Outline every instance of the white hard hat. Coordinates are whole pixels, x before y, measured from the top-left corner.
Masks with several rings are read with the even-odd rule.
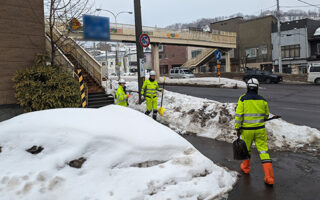
[[[259,82],[256,78],[252,78],[250,79],[249,79],[247,83],[247,87],[259,87]]]
[[[119,84],[125,83],[124,84],[126,83],[124,79],[120,79],[119,82]]]
[[[150,74],[150,76],[155,76],[156,74],[156,72],[155,71],[151,71]]]

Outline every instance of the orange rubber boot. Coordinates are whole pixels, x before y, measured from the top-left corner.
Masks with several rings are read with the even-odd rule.
[[[243,160],[243,161],[240,166],[241,170],[246,174],[249,174],[250,172],[250,160]]]
[[[275,184],[274,183],[274,177],[273,172],[272,163],[263,163],[263,165],[265,176],[264,180],[266,184],[271,185]]]

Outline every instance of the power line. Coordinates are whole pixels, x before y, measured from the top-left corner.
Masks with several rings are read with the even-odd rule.
[[[315,7],[320,9],[320,7],[317,5],[311,4],[302,0],[296,0],[298,1],[308,5],[311,6]]]
[[[287,8],[301,8],[312,7],[314,6],[308,5],[306,6],[282,6],[280,7]],[[320,6],[320,4],[316,4],[316,6]]]

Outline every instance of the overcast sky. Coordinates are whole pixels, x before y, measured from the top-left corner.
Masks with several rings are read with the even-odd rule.
[[[263,10],[272,9],[276,9],[276,0],[141,0],[142,16],[142,21],[144,26],[151,26],[164,27],[176,23],[186,23],[194,21],[201,18],[212,18],[220,16],[227,16],[238,13],[258,15]],[[94,0],[95,2],[94,7],[106,9],[114,12],[127,11],[134,11],[133,4],[134,0]],[[306,7],[307,5],[296,0],[280,0],[280,6],[282,6],[281,10],[297,9],[308,10],[314,10],[319,11],[319,9],[312,7]],[[120,14],[118,18],[118,23],[134,24],[134,15],[126,14]],[[101,16],[106,16],[110,17],[111,22],[114,22],[114,18],[108,13],[102,11],[98,13]],[[303,0],[306,2],[313,4],[320,4],[320,0]]]

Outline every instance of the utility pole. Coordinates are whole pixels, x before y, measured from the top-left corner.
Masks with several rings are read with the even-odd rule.
[[[282,66],[282,59],[281,44],[281,34],[280,19],[280,7],[279,0],[277,0],[277,22],[278,38],[278,51],[279,55],[278,62],[279,69],[279,73],[283,73]]]
[[[140,0],[134,0],[134,6],[135,20],[136,42],[137,56],[137,60],[138,78],[138,87],[139,99],[139,103],[141,103],[141,89],[142,85],[140,65],[140,59],[143,59],[143,48],[140,43],[140,37],[142,33],[142,29],[141,10],[141,5]]]

